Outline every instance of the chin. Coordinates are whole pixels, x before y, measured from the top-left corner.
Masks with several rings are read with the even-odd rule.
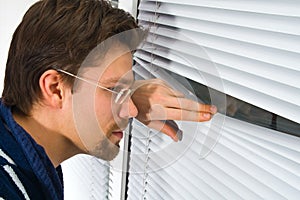
[[[113,160],[118,154],[120,150],[119,144],[114,144],[109,141],[111,140],[106,139],[102,141],[90,152],[91,155],[104,160],[109,161]]]

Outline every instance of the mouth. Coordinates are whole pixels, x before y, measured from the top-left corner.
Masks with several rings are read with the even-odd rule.
[[[115,131],[113,131],[112,134],[113,135],[120,139],[120,141],[123,137],[123,131],[119,130]]]

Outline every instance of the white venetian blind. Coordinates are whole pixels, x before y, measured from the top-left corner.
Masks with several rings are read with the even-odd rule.
[[[140,2],[138,19],[140,24],[150,28],[150,34],[144,47],[144,51],[140,51],[135,55],[144,61],[151,61],[155,64],[209,86],[220,91],[299,123],[300,107],[300,25],[300,1],[276,1],[272,0],[248,1],[184,0],[186,1],[173,0],[147,1]],[[215,84],[214,77],[220,78],[223,84]],[[199,77],[199,73],[204,76],[203,80]],[[212,63],[216,70],[212,70]],[[172,65],[168,64],[172,61]]]
[[[109,199],[111,191],[109,186],[111,177],[109,163],[91,156],[85,155],[78,155],[65,161],[62,165],[64,180],[64,192],[65,194],[64,199],[69,200],[93,199],[102,200]]]
[[[300,154],[299,139],[278,132],[253,125],[227,117],[218,143],[211,153],[205,159],[201,159],[199,155],[199,150],[203,142],[202,139],[209,128],[209,124],[201,124],[197,130],[197,137],[190,139],[190,133],[195,131],[195,124],[185,122],[180,125],[184,133],[184,141],[178,144],[172,143],[168,137],[162,134],[158,134],[135,121],[133,125],[132,139],[128,199],[244,199],[298,199],[300,194],[299,183],[300,185]],[[174,161],[166,164],[164,160]],[[145,138],[148,134],[151,139]],[[194,142],[186,143],[187,140]],[[185,152],[180,150],[185,148]]]
[[[136,63],[134,69],[139,80],[155,77],[162,78],[175,88],[189,95],[179,80],[174,79],[165,69],[230,95],[298,123],[300,114],[300,45],[300,1],[283,1],[269,0],[254,1],[176,0],[140,1],[138,20],[140,24],[149,28],[150,33],[144,46],[134,54]],[[204,123],[186,122],[177,122],[184,134],[183,141],[175,143],[168,137],[144,126],[137,121],[133,122],[129,170],[128,199],[298,199],[300,195],[300,138],[228,117],[218,113],[212,121]],[[209,153],[204,158],[201,153],[206,147]]]

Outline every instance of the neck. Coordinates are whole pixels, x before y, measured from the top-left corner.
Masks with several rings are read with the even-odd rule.
[[[30,136],[40,145],[44,148],[53,165],[56,167],[62,163],[65,160],[81,152],[82,151],[75,146],[71,141],[60,132],[61,128],[58,124],[53,124],[53,116],[51,120],[51,114],[45,115],[39,115],[42,116],[47,116],[47,118],[40,117],[36,115],[29,116],[24,116],[13,112],[13,116],[16,122],[25,129]]]

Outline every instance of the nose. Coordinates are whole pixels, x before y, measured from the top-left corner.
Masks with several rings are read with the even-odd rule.
[[[119,115],[120,118],[128,118],[126,119],[136,117],[138,113],[138,110],[131,98],[127,98],[129,99],[127,100],[122,104],[121,109]]]

